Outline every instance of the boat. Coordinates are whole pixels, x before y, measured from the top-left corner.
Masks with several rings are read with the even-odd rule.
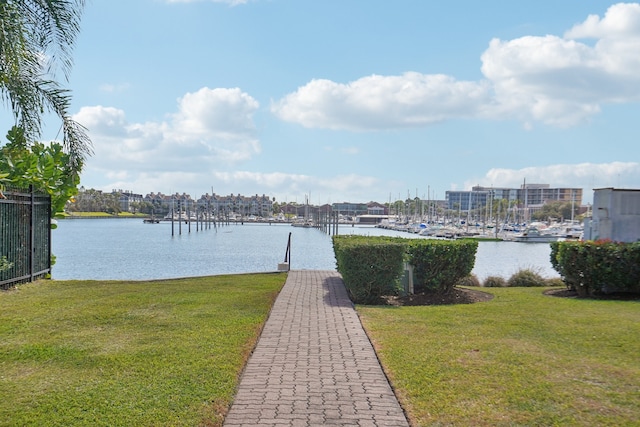
[[[189,218],[185,212],[177,213],[178,212],[173,213],[173,215],[170,211],[164,218],[164,220],[172,221],[183,221],[188,222]]]
[[[148,218],[143,219],[143,223],[152,224],[156,224],[160,223],[160,219],[157,219],[155,216],[153,210],[151,214]]]
[[[291,226],[295,227],[312,228],[315,226],[311,220],[304,220],[302,221],[295,221],[291,223]]]
[[[540,232],[540,230],[534,227],[530,227],[525,229],[522,233],[513,235],[512,240],[516,242],[537,243],[548,243],[557,241],[564,240],[563,236],[555,234],[544,234]]]
[[[580,225],[572,225],[568,227],[567,227],[564,232],[566,236],[567,239],[572,240],[582,240],[582,239],[584,235],[584,227]]]

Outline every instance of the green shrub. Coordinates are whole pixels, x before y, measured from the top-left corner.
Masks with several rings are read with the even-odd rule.
[[[605,240],[597,241],[575,242],[558,242],[552,246],[551,261],[554,268],[561,276],[564,282],[571,288],[576,290],[579,296],[593,296],[612,293],[640,293],[640,242],[628,243],[613,242]]]
[[[565,284],[562,280],[562,279],[557,277],[555,278],[548,278],[544,281],[546,281],[546,285],[544,286],[556,287],[560,287],[565,286]]]
[[[472,274],[471,274],[457,281],[456,286],[460,286],[477,287],[481,286],[481,285],[480,281],[476,275]]]
[[[546,278],[545,280],[541,275],[530,269],[524,269],[519,271],[514,274],[508,279],[507,284],[510,287],[540,287],[547,286]]]
[[[383,237],[352,236],[333,236],[333,245],[337,263],[337,269],[341,274],[348,292],[352,301],[359,304],[379,304],[384,302],[383,296],[397,295],[399,288],[399,280],[404,271],[403,266],[408,239]]]
[[[556,241],[550,243],[551,250],[550,253],[550,262],[553,269],[559,272],[562,277],[562,272],[559,271],[562,267],[558,257],[559,250],[560,244],[562,242]]]
[[[405,270],[403,265],[405,260],[412,265],[415,279],[414,288],[415,293],[429,292],[447,294],[462,279],[469,276],[474,265],[478,242],[474,240],[464,240],[450,241],[423,239],[409,239],[386,237],[351,236],[333,236],[333,243],[337,264],[337,270],[341,273],[352,301],[362,304],[376,304],[384,302],[383,296],[396,295],[400,289],[400,278]],[[476,277],[473,286],[480,285]]]
[[[507,285],[507,281],[503,277],[497,276],[488,276],[484,281],[482,285],[484,287],[506,287]]]
[[[457,240],[453,241],[422,239],[413,239],[408,246],[408,253],[409,263],[413,265],[416,282],[413,287],[416,293],[424,292],[445,293],[450,292],[458,281],[471,273],[475,262],[475,258],[478,242],[473,240]]]

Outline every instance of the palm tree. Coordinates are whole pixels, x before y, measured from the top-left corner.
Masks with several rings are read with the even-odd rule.
[[[0,0],[0,97],[8,103],[13,112],[16,125],[25,131],[25,135],[29,141],[35,140],[40,136],[42,116],[46,112],[54,112],[60,119],[64,146],[70,155],[73,170],[80,173],[85,158],[92,153],[91,142],[84,127],[70,118],[68,111],[71,99],[69,91],[60,87],[55,80],[56,72],[61,69],[67,80],[72,64],[71,50],[79,30],[79,23],[85,0]]]

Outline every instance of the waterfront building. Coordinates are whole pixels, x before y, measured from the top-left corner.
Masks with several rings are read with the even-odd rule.
[[[127,190],[112,190],[111,194],[118,198],[120,208],[122,212],[131,212],[134,210],[132,204],[133,203],[139,203],[143,201],[143,197],[141,194],[137,194]]]
[[[584,240],[608,239],[621,242],[633,242],[640,241],[640,189],[624,189],[603,188],[594,190],[592,217],[585,219]]]
[[[332,206],[333,211],[345,216],[354,217],[360,215],[366,214],[368,207],[366,203],[358,203],[342,202],[340,203],[333,203]]]
[[[197,208],[194,200],[189,194],[183,193],[176,193],[172,195],[166,195],[162,193],[153,193],[153,192],[144,196],[142,201],[151,204],[153,213],[160,215],[163,214],[169,214],[173,211],[177,212],[179,208],[182,212],[193,211]]]
[[[262,196],[256,195],[250,196],[236,195],[232,194],[225,196],[214,194],[204,194],[199,199],[195,200],[189,195],[185,193],[181,194],[166,195],[161,193],[149,193],[142,200],[149,203],[154,207],[154,212],[162,212],[169,213],[172,209],[177,210],[179,206],[182,211],[193,211],[210,212],[216,215],[224,217],[231,215],[245,216],[268,217],[272,215],[273,211],[273,199],[263,194]]]
[[[280,210],[282,214],[289,217],[293,217],[304,216],[305,212],[305,208],[304,205],[300,205],[291,203],[287,203],[280,206]]]
[[[446,191],[445,196],[447,204],[447,209],[452,210],[466,211],[478,209],[487,205],[491,193],[489,191],[481,190],[475,190],[471,191]]]
[[[472,187],[471,191],[446,191],[447,209],[465,211],[473,210],[483,208],[489,204],[493,200],[507,200],[511,204],[516,204],[520,208],[525,209],[528,216],[539,209],[546,203],[552,201],[570,202],[579,207],[582,203],[583,192],[581,188],[551,188],[549,184],[524,184],[519,188],[490,187],[476,186]]]
[[[225,216],[233,213],[237,215],[244,216],[268,217],[272,215],[273,211],[273,199],[263,194],[262,196],[257,195],[249,196],[236,195],[232,194],[225,196],[221,196],[214,193],[211,195],[207,194],[201,196],[196,203],[199,209],[204,210],[212,209],[217,214]]]
[[[364,215],[388,215],[388,207],[379,203],[372,201],[368,203],[352,203],[350,202],[334,203],[331,206],[333,212],[338,212],[338,214],[350,217],[354,217]]]
[[[153,192],[144,196],[143,201],[152,205],[153,212],[158,213],[165,212],[165,213],[170,211],[172,205],[170,196],[165,195],[161,193],[153,193]]]
[[[367,214],[370,215],[388,215],[390,209],[386,206],[376,202],[370,202],[367,206]]]

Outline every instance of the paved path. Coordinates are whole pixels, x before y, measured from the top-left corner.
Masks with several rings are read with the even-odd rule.
[[[290,271],[286,282],[273,307],[255,350],[245,368],[237,395],[224,423],[226,427],[263,425],[268,426],[408,426],[407,420],[392,391],[349,298],[340,275],[334,271],[305,271]]]

